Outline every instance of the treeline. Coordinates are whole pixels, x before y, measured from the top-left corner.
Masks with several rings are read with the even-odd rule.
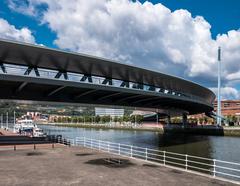
[[[108,116],[72,116],[64,116],[62,117],[60,116],[53,118],[53,122],[56,123],[94,123],[103,124],[113,122],[122,124],[127,122],[136,123],[140,124],[143,120],[143,116],[141,115],[136,115],[128,116],[130,115],[125,115],[121,117],[112,117],[108,115]]]

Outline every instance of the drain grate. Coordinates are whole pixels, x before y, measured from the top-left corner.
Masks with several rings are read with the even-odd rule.
[[[128,159],[112,158],[101,158],[103,159],[98,159],[90,160],[86,162],[87,164],[98,165],[102,165],[112,168],[123,168],[134,165],[134,164],[129,161]]]
[[[74,155],[79,156],[89,156],[94,154],[88,153],[78,153]]]
[[[44,154],[41,152],[30,152],[25,155],[30,156],[39,156]]]

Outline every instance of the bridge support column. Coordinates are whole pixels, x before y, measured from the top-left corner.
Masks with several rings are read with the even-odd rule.
[[[167,125],[170,125],[171,123],[171,118],[169,114],[167,117]]]
[[[182,125],[185,127],[187,124],[187,115],[188,114],[184,113],[182,115]]]

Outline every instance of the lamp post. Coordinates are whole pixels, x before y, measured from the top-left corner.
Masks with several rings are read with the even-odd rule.
[[[6,127],[8,131],[8,111],[6,114]]]
[[[16,119],[16,114],[14,110],[14,125],[15,127]]]
[[[217,104],[217,125],[220,126],[221,126],[221,49],[219,46],[218,51],[218,93],[217,97],[218,95]]]
[[[1,113],[1,128],[3,128],[3,118]]]

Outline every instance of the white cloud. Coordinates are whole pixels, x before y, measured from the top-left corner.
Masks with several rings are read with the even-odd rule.
[[[240,99],[240,94],[238,90],[232,87],[223,87],[221,90],[221,97],[223,100],[230,99]],[[210,88],[213,92],[217,95],[217,88]]]
[[[71,2],[64,0],[25,0],[23,4],[14,2],[16,0],[9,0],[10,8],[23,11],[25,8],[28,15],[32,15],[40,18],[40,22],[48,24],[49,28],[57,34],[57,39],[53,42],[60,48],[105,57],[166,73],[182,76],[189,79],[199,79],[202,83],[215,82],[217,74],[217,50],[218,46],[222,46],[222,59],[223,79],[226,84],[231,80],[240,80],[240,30],[232,30],[227,33],[222,35],[218,35],[216,40],[212,39],[210,30],[211,26],[202,16],[192,17],[191,13],[182,9],[172,12],[166,7],[159,3],[155,5],[149,2],[141,3],[137,1],[133,2],[128,0],[72,0]],[[44,9],[40,8],[43,4],[49,7]]]
[[[11,25],[5,20],[1,18],[0,19],[0,38],[14,40],[30,43],[35,43],[35,41],[34,37],[29,29],[24,27],[25,28],[17,29],[16,30],[15,26]]]

